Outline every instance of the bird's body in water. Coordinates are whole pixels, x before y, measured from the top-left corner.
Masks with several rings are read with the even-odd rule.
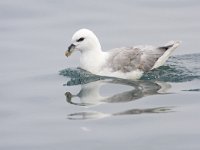
[[[149,46],[140,46],[128,47],[116,48],[106,52],[102,51],[100,43],[98,39],[95,34],[91,31],[87,29],[80,29],[73,35],[72,39],[72,43],[69,47],[65,54],[66,56],[70,56],[72,52],[77,51],[81,51],[80,62],[80,67],[85,70],[97,75],[116,77],[126,79],[138,79],[146,72],[159,67],[163,65],[169,57],[172,52],[180,45],[180,41],[171,41],[166,44],[162,46],[157,47]]]

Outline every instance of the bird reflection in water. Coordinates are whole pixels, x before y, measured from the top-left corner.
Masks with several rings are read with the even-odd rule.
[[[166,94],[166,92],[171,86],[167,83],[162,82],[142,81],[143,80],[133,81],[128,80],[113,78],[108,78],[110,79],[106,79],[91,81],[87,83],[86,82],[82,83],[81,83],[80,79],[79,81],[81,85],[81,89],[79,93],[74,95],[72,93],[68,92],[65,93],[66,99],[67,102],[74,105],[83,106],[87,108],[98,105],[102,104],[111,103],[121,103],[128,102],[140,99],[146,96],[162,94]],[[77,120],[94,119],[98,119],[107,117],[112,116],[131,115],[159,113],[163,113],[170,112],[172,107],[158,107],[154,108],[133,109],[112,113],[106,113],[94,111],[87,111],[79,112],[71,114],[68,115],[68,119]],[[113,84],[116,86],[122,85],[126,86],[131,87],[131,90],[114,94],[110,96],[103,96],[100,94],[100,90],[103,85],[107,85],[109,84]],[[77,82],[78,81],[74,82],[77,86]],[[71,82],[70,80],[70,86],[71,84],[72,86]],[[77,98],[79,99],[77,103]]]
[[[99,119],[112,116],[128,115],[132,115],[147,114],[158,113],[162,113],[173,112],[171,111],[172,107],[157,107],[155,108],[151,108],[139,109],[135,109],[127,110],[122,112],[114,113],[105,113],[93,111],[81,112],[70,114],[68,115],[68,119],[73,120],[78,120],[95,119]]]

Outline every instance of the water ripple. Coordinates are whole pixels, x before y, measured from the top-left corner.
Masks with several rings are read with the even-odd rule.
[[[170,82],[182,82],[191,81],[196,79],[200,79],[200,54],[188,54],[186,55],[174,56],[169,59],[165,65],[158,68],[150,71],[144,74],[141,78],[141,80],[146,80]],[[70,78],[71,79],[67,83],[68,86],[72,85],[85,84],[90,82],[108,78],[112,78],[111,77],[107,77],[95,75],[88,72],[79,68],[71,69],[73,68],[68,68],[61,71],[60,70],[60,75],[66,76]]]

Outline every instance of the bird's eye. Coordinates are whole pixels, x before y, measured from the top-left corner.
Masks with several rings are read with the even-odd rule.
[[[84,40],[85,39],[82,37],[77,40],[75,41],[80,42]]]

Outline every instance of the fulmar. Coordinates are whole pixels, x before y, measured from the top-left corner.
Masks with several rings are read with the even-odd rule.
[[[85,70],[97,75],[114,77],[126,79],[131,79],[133,80],[138,79],[146,72],[159,67],[163,65],[169,57],[172,52],[180,45],[180,41],[171,41],[166,44],[162,46],[157,47],[149,46],[141,46],[125,47],[117,48],[107,51],[102,51],[100,43],[97,37],[91,30],[85,29],[81,29],[74,33],[71,42],[72,42],[65,54],[67,57],[71,55],[72,52],[77,51],[81,51],[80,62],[80,67]]]

